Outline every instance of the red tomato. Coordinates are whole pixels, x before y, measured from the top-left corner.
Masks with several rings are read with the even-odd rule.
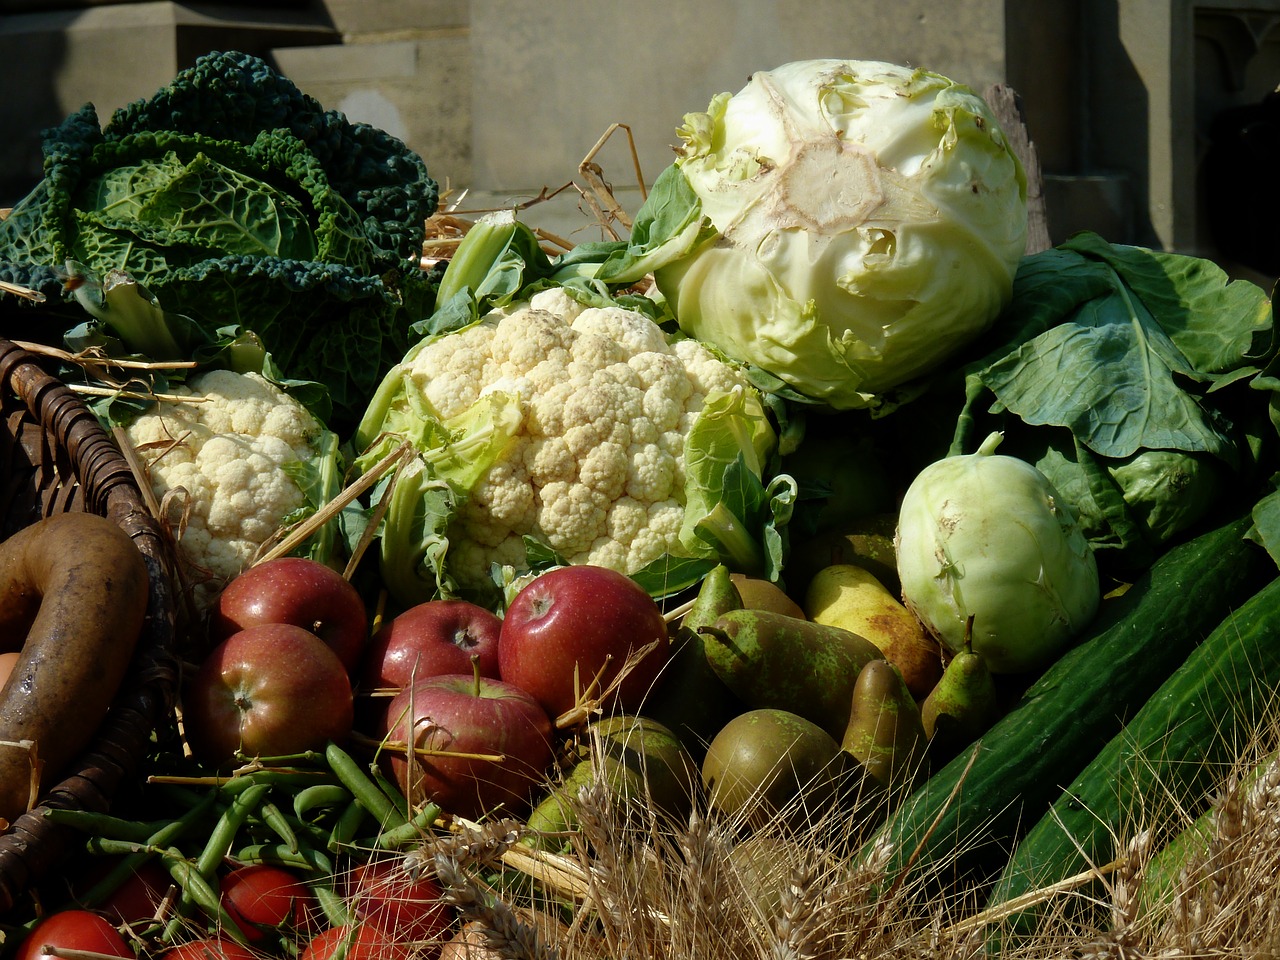
[[[135,955],[117,929],[100,915],[87,910],[71,909],[50,915],[38,923],[21,944],[13,960],[36,960],[53,957],[44,951],[45,946],[94,952],[106,955],[133,959]]]
[[[340,956],[345,960],[406,960],[412,953],[412,948],[406,945],[395,943],[387,935],[372,927],[364,925],[354,928],[345,925],[331,927],[314,937],[300,956],[298,960],[333,960]],[[341,950],[345,943],[347,949]]]
[[[306,926],[315,897],[295,874],[281,868],[265,864],[251,864],[234,869],[221,880],[221,897],[225,908],[251,942],[257,942],[266,938],[269,932],[289,927],[300,928]]]
[[[402,857],[385,857],[371,860],[356,867],[352,873],[350,895],[355,916],[361,922],[391,935],[398,941],[423,941],[438,940],[450,922],[450,911],[441,899],[442,891],[436,882],[426,875],[414,876],[405,866]]]
[[[160,955],[160,960],[261,960],[249,947],[228,939],[212,937],[189,941],[171,948]]]
[[[155,917],[160,905],[173,883],[171,876],[158,860],[152,859],[146,861],[100,902],[92,908],[114,924],[130,923],[134,924],[146,922]],[[100,869],[93,872],[99,878],[116,865],[116,858],[104,858]]]

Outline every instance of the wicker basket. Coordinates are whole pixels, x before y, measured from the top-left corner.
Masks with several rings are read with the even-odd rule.
[[[148,509],[129,463],[89,409],[73,391],[46,370],[36,356],[8,340],[0,339],[0,408],[4,418],[0,444],[0,539],[50,514],[85,510],[113,519],[132,538],[147,562],[150,578],[148,611],[133,663],[108,714],[87,750],[70,766],[62,780],[46,790],[38,805],[15,821],[8,832],[0,836],[0,915],[8,912],[70,852],[75,838],[68,829],[54,826],[41,813],[51,807],[106,811],[119,787],[137,773],[158,724],[172,709],[178,669],[175,584],[171,542]]]

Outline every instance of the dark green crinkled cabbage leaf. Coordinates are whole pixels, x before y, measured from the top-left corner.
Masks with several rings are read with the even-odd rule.
[[[44,135],[45,177],[0,226],[0,278],[42,292],[47,303],[34,306],[7,296],[0,303],[7,335],[56,342],[68,328],[85,319],[62,292],[62,270],[70,259],[98,277],[119,269],[146,286],[168,312],[186,315],[210,331],[236,324],[256,332],[288,376],[325,383],[331,391],[336,423],[356,417],[382,375],[408,349],[410,325],[431,313],[435,282],[418,267],[426,219],[437,209],[438,189],[423,160],[396,137],[323,108],[262,60],[242,53],[212,53],[152,97],[123,107],[103,129],[89,104]]]

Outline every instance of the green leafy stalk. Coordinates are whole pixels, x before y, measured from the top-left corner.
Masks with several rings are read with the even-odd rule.
[[[456,494],[448,482],[433,476],[422,459],[413,458],[400,471],[393,471],[389,482],[375,488],[373,501],[378,504],[383,496],[389,497],[381,527],[380,548],[381,577],[389,593],[406,607],[438,597],[457,596],[457,585],[447,573],[445,559],[449,544],[447,529],[457,507]]]
[[[508,305],[521,298],[530,286],[553,273],[553,263],[541,248],[536,236],[526,224],[516,219],[512,211],[501,211],[482,217],[468,230],[445,270],[436,293],[437,308],[432,316],[413,326],[413,331],[420,334],[436,335],[463,328],[491,309]]]
[[[100,282],[85,266],[69,260],[66,267],[71,278],[69,285],[77,302],[97,321],[107,327],[123,344],[128,351],[156,361],[164,361],[186,359],[199,347],[209,341],[209,336],[184,317],[166,313],[159,301],[145,286],[123,271],[110,270]]]

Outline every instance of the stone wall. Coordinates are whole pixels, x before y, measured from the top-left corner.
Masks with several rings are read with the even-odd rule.
[[[1019,91],[1043,168],[1051,231],[1056,241],[1079,229],[1094,229],[1111,239],[1210,255],[1216,250],[1202,167],[1215,119],[1231,108],[1258,104],[1280,81],[1280,0],[898,0],[640,0],[627,4],[580,0],[286,0],[214,4],[111,0],[0,0],[0,183],[0,205],[13,202],[39,175],[38,130],[92,100],[104,119],[116,106],[151,93],[204,50],[236,47],[267,56],[320,102],[402,136],[425,157],[451,200],[467,211],[522,202],[577,180],[579,164],[605,132],[621,124],[595,157],[626,210],[639,205],[641,190],[668,162],[682,114],[705,108],[712,95],[741,88],[750,72],[794,59],[827,56],[892,60],[929,67],[979,89],[1004,81]],[[596,228],[572,188],[526,210],[526,219],[579,239]],[[1259,211],[1271,209],[1243,176],[1217,202]],[[626,134],[634,139],[640,174],[636,174]]]

